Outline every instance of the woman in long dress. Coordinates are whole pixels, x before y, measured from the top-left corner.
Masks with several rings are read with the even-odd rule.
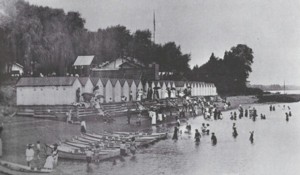
[[[58,145],[56,144],[55,143],[52,153],[53,160],[54,158],[53,165],[55,165],[56,166],[58,162]]]
[[[44,165],[44,168],[49,169],[53,169],[54,163],[54,159],[52,155],[51,155],[49,156],[48,156]]]

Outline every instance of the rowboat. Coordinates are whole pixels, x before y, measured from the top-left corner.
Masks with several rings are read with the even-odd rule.
[[[96,138],[100,139],[102,138],[107,139],[113,141],[113,140],[118,141],[123,141],[130,142],[132,136],[125,135],[113,134],[106,134],[108,133],[103,134],[87,133],[85,133],[85,135]],[[138,147],[139,146],[145,146],[153,143],[157,141],[157,139],[153,137],[137,137],[136,136],[135,141]]]
[[[89,133],[85,133],[85,135],[96,138],[100,139],[117,140],[123,140],[127,141],[127,140],[129,141],[133,136],[128,135],[112,134],[101,134]],[[142,137],[136,137],[135,140],[137,142],[151,142],[155,141],[156,138],[152,137],[140,136]]]
[[[0,161],[0,165],[7,168],[11,170],[22,172],[31,173],[48,173],[52,172],[52,170],[43,168],[39,169],[38,168],[34,168],[19,164],[5,161],[1,160]]]
[[[75,143],[70,141],[65,141],[67,142],[63,142],[64,144],[79,148],[84,148],[82,149],[90,147],[89,145],[79,143]]]
[[[140,132],[142,133],[137,132],[139,133],[129,132],[115,132],[113,133],[126,136],[143,137],[153,137],[159,139],[163,139],[167,138],[167,133],[149,133],[151,134],[145,133]]]
[[[81,149],[75,149],[71,147],[66,146],[68,145],[62,145],[64,146],[59,145],[58,148],[58,152],[60,160],[61,159],[82,160],[86,160],[86,156],[85,152],[80,150]],[[112,158],[117,157],[118,157],[120,153],[119,154],[119,149],[103,149],[97,154],[99,154],[98,159],[101,161]],[[53,149],[53,145],[47,145],[48,147]]]

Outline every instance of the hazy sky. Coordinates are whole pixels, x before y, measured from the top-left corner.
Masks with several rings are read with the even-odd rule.
[[[238,44],[246,44],[254,50],[254,58],[253,71],[249,78],[252,84],[271,84],[276,83],[283,84],[284,79],[287,84],[295,84],[300,85],[300,0],[26,0],[33,4],[53,7],[56,8],[62,8],[66,11],[79,11],[86,20],[85,27],[95,32],[98,28],[103,28],[120,24],[125,26],[133,32],[138,29],[148,29],[153,30],[153,12],[155,9],[156,17],[156,43],[165,43],[169,41],[174,41],[181,46],[183,53],[191,53],[192,57],[190,64],[191,66],[200,65],[206,62],[213,51],[216,56],[223,58],[224,51]]]

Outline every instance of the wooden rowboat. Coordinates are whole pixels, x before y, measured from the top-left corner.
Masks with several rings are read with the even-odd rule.
[[[84,152],[79,149],[75,149],[71,147],[65,146],[60,146],[62,145],[58,146],[58,154],[59,159],[63,159],[78,160],[86,160],[86,156],[85,152]],[[112,158],[118,157],[120,153],[119,149],[104,149],[106,150],[101,150],[98,157],[100,161],[101,161]],[[53,145],[48,145],[47,144],[48,148],[53,148]]]
[[[15,163],[5,161],[1,160],[0,161],[0,165],[7,168],[11,170],[22,172],[31,173],[49,173],[53,171],[49,169],[40,168],[42,169],[35,168],[32,168],[27,166]]]

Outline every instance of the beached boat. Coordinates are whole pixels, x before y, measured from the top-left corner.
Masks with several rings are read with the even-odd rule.
[[[86,133],[85,135],[96,138],[101,139],[105,138],[107,141],[107,139],[111,141],[127,141],[125,142],[129,143],[132,137],[132,136],[125,135],[113,134],[104,134],[106,135],[91,133]],[[135,141],[138,147],[139,146],[146,146],[153,143],[157,141],[158,139],[153,137],[149,137],[143,136],[145,137],[136,137]]]
[[[0,165],[7,168],[11,170],[22,172],[31,173],[49,173],[53,171],[49,169],[47,169],[41,168],[41,169],[29,167],[24,165],[19,164],[5,161],[1,160],[0,161]]]
[[[126,136],[139,138],[142,137],[146,138],[148,137],[152,137],[158,139],[163,139],[167,138],[167,133],[152,133],[136,132],[138,133],[134,132],[114,132],[114,134],[117,134]]]
[[[103,134],[87,133],[85,135],[96,138],[100,139],[115,140],[119,140],[130,141],[130,139],[134,136],[129,135],[113,134],[106,134],[108,133]],[[136,137],[135,141],[138,142],[151,142],[155,140],[157,138],[153,137],[141,136],[140,137]]]
[[[63,159],[78,160],[86,160],[86,156],[85,152],[80,150],[81,149],[75,149],[71,147],[66,146],[68,145],[64,145],[62,146],[60,145],[58,146],[59,158]],[[118,157],[120,153],[119,149],[104,149],[100,151],[99,155],[99,159],[100,161],[105,160],[111,158]],[[53,145],[46,145],[50,148],[53,149]]]
[[[63,142],[64,144],[79,148],[83,148],[83,149],[91,147],[89,145],[78,143],[73,142],[69,141],[65,141],[67,142]]]

